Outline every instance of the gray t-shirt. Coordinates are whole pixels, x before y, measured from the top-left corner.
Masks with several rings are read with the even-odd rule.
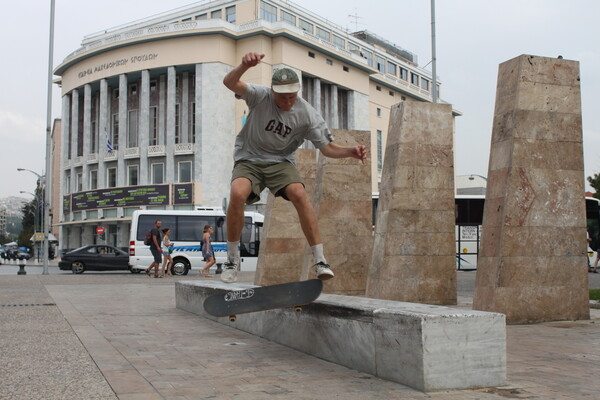
[[[245,123],[236,138],[234,154],[234,160],[277,162],[287,161],[295,163],[294,153],[305,140],[310,140],[316,148],[322,148],[334,140],[323,119],[311,105],[299,96],[290,111],[283,111],[276,106],[271,88],[259,85],[248,84],[248,88],[241,98],[246,101],[249,108],[249,113]]]

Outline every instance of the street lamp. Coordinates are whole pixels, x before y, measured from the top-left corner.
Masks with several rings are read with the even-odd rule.
[[[48,274],[48,237],[46,220],[45,216],[48,208],[45,199],[46,190],[45,189],[45,176],[41,175],[36,172],[29,169],[21,168],[17,168],[17,171],[21,172],[24,171],[30,172],[38,177],[38,187],[41,186],[41,190],[42,196],[40,197],[44,200],[40,202],[38,195],[34,195],[38,201],[38,212],[41,203],[42,209],[44,212],[44,217],[45,218],[41,219],[40,226],[41,230],[44,234],[43,249],[43,274],[46,275]],[[28,192],[20,192],[22,193],[26,193],[33,194]]]

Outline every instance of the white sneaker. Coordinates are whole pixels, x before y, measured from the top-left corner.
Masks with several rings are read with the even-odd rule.
[[[320,262],[316,264],[315,263],[315,267],[317,278],[321,280],[326,280],[330,279],[334,277],[334,274],[331,269],[329,265],[324,263],[325,262]]]
[[[221,280],[226,283],[232,283],[236,281],[239,267],[239,262],[237,263],[233,261],[228,260],[227,262],[223,264],[224,269],[221,274]]]

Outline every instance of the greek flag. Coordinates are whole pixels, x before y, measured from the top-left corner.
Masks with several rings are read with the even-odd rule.
[[[113,150],[113,148],[107,131],[105,127],[106,143],[106,148],[107,152],[112,152]]]

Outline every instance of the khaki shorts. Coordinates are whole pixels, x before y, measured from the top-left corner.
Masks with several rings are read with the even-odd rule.
[[[252,204],[260,200],[260,193],[267,187],[276,196],[280,196],[289,201],[284,193],[285,187],[292,183],[300,183],[304,185],[296,168],[291,162],[282,162],[278,163],[266,162],[242,161],[237,161],[234,166],[232,176],[232,181],[241,177],[249,179],[252,184],[252,190],[245,204]]]

